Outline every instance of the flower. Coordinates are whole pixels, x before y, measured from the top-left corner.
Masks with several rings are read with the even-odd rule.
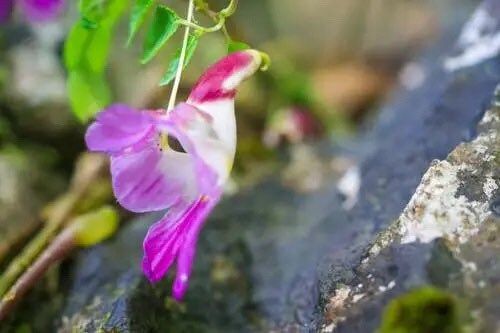
[[[266,146],[270,148],[276,148],[284,139],[288,142],[294,144],[305,141],[307,139],[314,138],[320,136],[322,131],[321,125],[311,112],[311,111],[306,108],[295,106],[290,106],[277,111],[267,123],[263,136],[263,141]]]
[[[65,4],[65,0],[0,0],[0,23],[6,22],[10,17],[14,9],[15,2],[20,8],[29,21],[34,22],[39,22],[52,20],[59,15],[63,11]]]
[[[149,229],[143,244],[144,252],[142,267],[145,274],[151,282],[157,282],[164,276],[171,265],[176,261],[177,271],[173,286],[173,296],[178,300],[182,299],[186,291],[192,267],[198,235],[207,217],[219,200],[233,164],[236,147],[236,125],[234,111],[234,99],[238,85],[257,70],[261,63],[261,54],[254,50],[247,50],[228,55],[208,69],[201,77],[192,90],[187,101],[178,105],[168,113],[163,110],[149,110],[137,111],[125,105],[113,105],[98,114],[94,123],[88,128],[85,139],[89,150],[106,153],[110,156],[113,189],[118,202],[125,208],[134,212],[147,212],[168,209],[166,215]],[[178,145],[171,143],[175,139]]]

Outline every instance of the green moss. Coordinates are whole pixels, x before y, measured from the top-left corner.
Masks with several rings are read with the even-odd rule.
[[[394,299],[389,303],[384,312],[381,326],[378,333],[430,333],[434,332],[445,333],[458,333],[462,332],[459,321],[458,308],[457,300],[449,293],[433,287],[424,287],[414,290]]]

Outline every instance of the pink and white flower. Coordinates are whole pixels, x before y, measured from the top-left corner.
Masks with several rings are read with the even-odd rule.
[[[238,85],[258,69],[262,60],[259,51],[247,50],[228,55],[208,69],[193,88],[186,103],[181,103],[168,113],[163,110],[147,110],[137,111],[125,105],[113,105],[97,115],[95,122],[90,125],[86,134],[88,150],[107,153],[111,159],[111,170],[114,193],[119,203],[125,208],[134,212],[143,212],[168,210],[165,216],[150,228],[144,242],[143,271],[151,282],[159,281],[175,261],[178,267],[173,287],[173,296],[180,301],[186,292],[193,262],[198,235],[207,217],[221,198],[224,184],[228,178],[233,163],[236,147],[236,126],[234,110],[234,99]],[[171,143],[173,137],[183,148],[176,151]]]

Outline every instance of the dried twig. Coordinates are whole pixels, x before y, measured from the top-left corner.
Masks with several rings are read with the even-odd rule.
[[[47,222],[45,226],[40,232],[24,249],[19,255],[14,258],[0,278],[0,297],[4,295],[23,271],[27,269],[39,254],[56,235],[57,233],[71,216],[76,205],[84,197],[93,181],[100,175],[107,164],[106,160],[103,156],[97,155],[86,154],[77,165],[77,169],[68,194],[65,195],[63,200],[58,201],[51,213],[51,217]]]
[[[64,258],[76,246],[75,241],[75,228],[68,227],[55,238],[47,248],[21,276],[5,295],[0,302],[0,321],[4,319],[11,312],[14,307],[37,281],[41,278],[50,266]]]

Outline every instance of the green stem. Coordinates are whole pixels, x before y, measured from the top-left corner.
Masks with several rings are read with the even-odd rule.
[[[75,228],[68,227],[51,242],[50,246],[48,246],[28,269],[20,277],[0,301],[0,321],[4,320],[8,314],[12,311],[15,305],[20,302],[25,294],[34,286],[53,264],[64,258],[76,245],[75,242]]]
[[[192,28],[199,31],[204,33],[208,33],[215,32],[219,30],[223,27],[225,22],[225,18],[221,17],[215,25],[211,27],[204,27],[192,22],[188,20],[181,19],[177,20],[177,23],[185,26],[189,28]]]
[[[212,19],[216,24],[211,27],[204,27],[194,23],[189,20],[179,19],[178,23],[197,30],[203,33],[207,33],[214,32],[218,31],[222,29],[226,37],[229,38],[225,24],[226,19],[231,16],[235,13],[238,5],[238,0],[231,0],[228,6],[222,10],[218,13],[211,10],[206,2],[199,0],[195,0],[196,9],[202,12]]]
[[[233,15],[236,11],[238,4],[238,0],[231,0],[229,5],[219,13],[223,16],[225,18],[226,18]]]
[[[180,81],[184,65],[185,58],[187,49],[187,44],[189,36],[190,27],[191,26],[187,25],[185,30],[182,47],[179,59],[179,62],[171,94],[167,109],[167,112],[173,109],[175,105],[177,93],[179,88]],[[190,25],[193,17],[194,4],[193,0],[189,0],[187,19],[186,23]]]
[[[27,246],[20,255],[15,258],[9,265],[4,273],[0,278],[0,297],[2,297],[15,281],[20,274],[30,266],[33,261],[46,246],[55,236],[60,228],[66,220],[72,208],[76,203],[78,199],[78,195],[69,196],[61,209],[61,213],[56,215],[52,220],[48,221],[45,227],[41,231]]]

